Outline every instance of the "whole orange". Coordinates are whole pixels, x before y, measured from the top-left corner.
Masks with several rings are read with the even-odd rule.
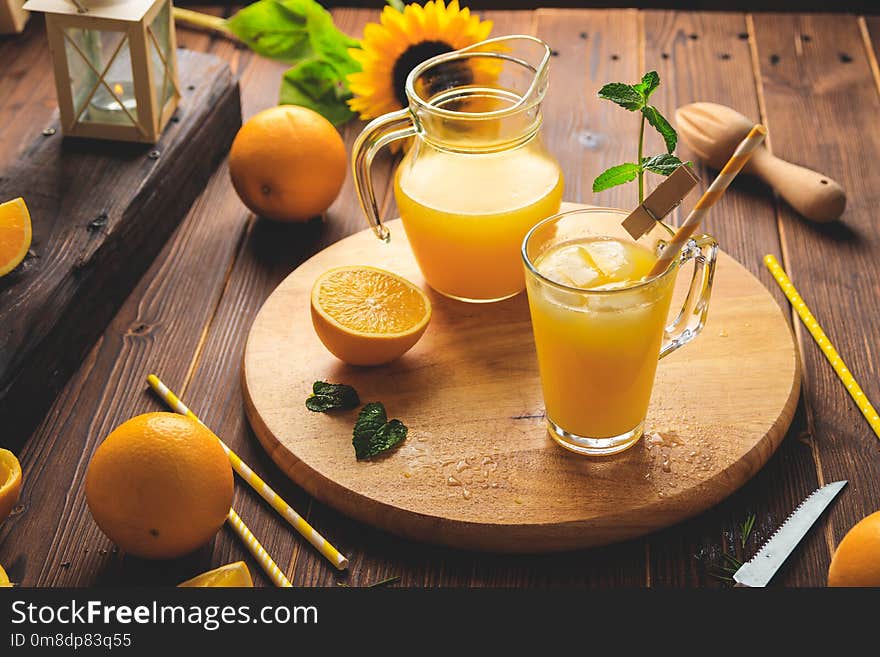
[[[85,484],[86,500],[96,522],[103,532],[124,551],[143,558],[158,559],[174,558],[191,552],[209,541],[223,524],[231,507],[233,491],[233,475],[229,460],[215,435],[201,424],[184,416],[171,413],[147,413],[128,420],[111,432],[95,452],[88,467]]]
[[[880,510],[864,518],[850,529],[839,544],[832,558],[828,573],[828,585],[835,587],[880,587]]]
[[[259,112],[245,123],[236,135],[230,151],[229,166],[232,183],[241,200],[252,212],[273,220],[287,222],[303,222],[324,212],[338,195],[345,178],[347,158],[343,140],[333,125],[319,114],[307,108],[293,105],[283,105]]]

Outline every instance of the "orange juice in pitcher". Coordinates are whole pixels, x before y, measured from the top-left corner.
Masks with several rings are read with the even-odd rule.
[[[396,139],[414,138],[394,177],[395,196],[410,244],[428,285],[444,295],[468,302],[489,302],[508,298],[524,290],[525,282],[518,251],[524,237],[534,224],[560,210],[564,181],[559,165],[540,140],[541,106],[547,84],[549,47],[534,37],[517,36],[497,38],[433,58],[414,68],[405,84],[410,107],[375,120],[366,127],[353,148],[353,164],[360,201],[378,236],[386,240],[389,234],[379,217],[370,180],[370,164],[377,149]]]

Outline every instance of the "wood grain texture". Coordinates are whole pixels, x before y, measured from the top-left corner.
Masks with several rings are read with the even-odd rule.
[[[803,498],[819,485],[810,447],[796,438],[803,431],[804,419],[802,408],[786,441],[761,473],[728,501],[692,522],[650,538],[653,581],[682,585],[716,585],[720,582],[707,574],[707,565],[720,562],[722,549],[741,558],[751,553]],[[754,79],[747,21],[743,14],[644,11],[645,68],[656,68],[662,81],[653,101],[671,117],[675,108],[696,101],[711,101],[731,106],[756,121],[760,119],[760,106]],[[705,230],[715,236],[722,247],[762,281],[783,309],[788,303],[761,262],[765,253],[781,254],[773,196],[759,180],[740,175],[705,222]],[[734,541],[747,514],[755,512],[758,525],[745,549]],[[718,172],[701,163],[684,145],[679,148],[680,156],[692,160],[705,188]],[[663,148],[659,135],[648,134],[647,143],[653,152]],[[684,210],[674,213],[679,217],[692,206],[701,190],[697,190],[683,204]],[[682,555],[699,555],[699,559],[683,560]]]
[[[750,510],[757,513],[758,523],[745,552],[753,551],[815,483],[816,474],[803,411],[775,456],[746,486],[710,511],[644,539],[560,555],[491,555],[435,547],[400,539],[352,520],[310,498],[275,467],[246,426],[239,388],[239,364],[246,332],[261,303],[301,258],[362,226],[349,180],[325,223],[287,231],[253,219],[238,202],[221,167],[203,195],[67,385],[21,454],[25,470],[25,496],[17,513],[0,527],[0,560],[15,580],[28,584],[111,585],[174,583],[208,568],[245,558],[259,586],[269,583],[229,531],[221,530],[212,545],[184,560],[152,564],[113,553],[111,544],[99,533],[81,499],[82,475],[93,449],[112,427],[138,412],[163,408],[141,385],[148,370],[157,371],[278,491],[352,560],[348,573],[337,573],[243,485],[236,486],[236,508],[297,585],[364,585],[399,574],[402,586],[496,586],[557,587],[710,586],[718,582],[705,574],[705,562],[721,560],[721,550],[742,556],[736,527]],[[675,72],[677,98],[691,100],[712,90],[715,98],[750,114],[749,105],[755,103],[754,80],[739,61],[740,50],[722,48],[723,43],[741,44],[733,24],[711,28],[713,12],[697,16],[698,40],[689,39],[688,12],[657,12],[665,26],[681,25],[655,42],[674,43],[676,59],[664,60]],[[29,38],[43,23],[35,16],[21,36],[0,40],[0,59],[11,62],[0,73],[0,106],[0,163],[7,163],[45,126],[55,102],[43,37]],[[727,194],[724,221],[711,224],[711,233],[782,301],[759,262],[765,246],[778,240],[765,187],[743,179]],[[261,59],[221,38],[181,28],[177,34],[181,47],[210,51],[226,60],[241,80],[245,115],[274,104],[283,66]],[[848,509],[830,537],[812,531],[772,584],[822,586],[830,548],[850,520],[872,504],[876,493],[849,488],[836,509]],[[876,351],[875,341],[857,329],[860,316],[873,312],[869,296],[853,304],[846,295],[827,308],[828,296],[807,300],[821,320],[827,312],[840,315],[834,339],[841,330]],[[573,134],[560,131],[550,144],[579,166],[597,168],[627,154],[624,146],[597,164],[594,151],[584,147]],[[550,12],[484,12],[496,21],[495,34],[529,32]],[[555,107],[572,114],[571,122],[592,121],[603,103],[569,92]],[[714,45],[730,54],[737,67],[725,77],[703,75],[698,65],[682,62],[677,53],[692,55],[713,72]],[[568,66],[582,66],[581,46],[570,61],[565,41],[546,30],[541,32],[562,52],[553,62],[552,86]],[[347,32],[358,37],[366,21],[377,19],[375,10],[334,10],[334,16]],[[852,408],[846,437],[824,445],[845,461],[852,445],[844,438],[861,430],[859,413]],[[877,250],[870,247],[860,261],[860,276],[877,274]],[[631,22],[582,16],[585,33],[593,21],[611,22],[629,35]],[[652,21],[645,14],[646,66],[651,66]],[[827,402],[813,391],[810,412],[824,414]],[[580,200],[591,200],[589,172],[582,174]],[[670,91],[672,75],[658,65],[663,81],[660,92]],[[617,134],[628,141],[634,128],[623,121]],[[871,220],[870,209],[852,210],[860,223]],[[355,121],[344,129],[349,146],[359,127]],[[828,404],[846,405],[846,394],[832,395]],[[818,354],[806,370],[828,367]],[[855,108],[849,119],[872,126]],[[867,21],[876,38],[879,23],[869,17]],[[641,72],[639,63],[627,65],[634,76]],[[386,195],[386,217],[395,212]],[[622,111],[608,104],[609,118]],[[782,42],[770,33],[764,43]],[[743,14],[731,14],[740,23],[747,23]],[[210,11],[228,15],[230,7]],[[673,99],[657,100],[664,109]],[[770,65],[765,51],[761,66]]]
[[[793,417],[799,390],[797,353],[783,313],[761,284],[725,254],[721,256],[715,278],[711,317],[700,339],[660,363],[647,429],[678,436],[680,445],[651,448],[646,442],[614,458],[592,459],[570,455],[548,439],[528,308],[524,294],[503,303],[475,307],[431,294],[434,311],[428,333],[401,359],[384,367],[360,368],[345,365],[321,347],[307,310],[314,280],[330,267],[358,263],[393,271],[428,290],[401,229],[389,245],[378,245],[366,230],[328,247],[295,270],[269,297],[255,320],[245,349],[243,374],[245,405],[252,427],[274,461],[310,494],[359,520],[411,539],[469,549],[535,553],[600,545],[641,535],[687,518],[725,498],[756,472],[776,449]],[[364,400],[382,400],[392,417],[400,417],[411,428],[406,443],[388,457],[360,463],[353,458],[350,436],[354,413],[314,414],[302,404],[315,379],[352,384]],[[754,376],[728,377],[734,362]],[[690,281],[684,275],[677,285],[682,296]]]
[[[238,88],[224,62],[203,54],[181,51],[179,59],[183,100],[178,123],[174,123],[155,146],[63,139],[57,122],[54,135],[39,135],[0,181],[0,198],[25,197],[33,222],[32,250],[21,266],[0,281],[0,420],[11,434],[22,438],[44,412],[68,376],[78,365],[197,196],[228,147],[241,121]]]
[[[840,221],[818,227],[800,219],[784,205],[778,211],[787,272],[870,399],[880,401],[880,354],[876,345],[880,330],[877,295],[880,288],[880,240],[876,228],[876,209],[880,200],[880,132],[871,128],[880,109],[880,98],[857,17],[842,15],[833,16],[756,14],[753,18],[761,84],[772,151],[787,160],[826,171],[846,189],[850,203]],[[857,493],[844,494],[822,537],[814,533],[807,541],[827,543],[822,559],[800,563],[810,581],[824,583],[831,551],[846,531],[862,517],[876,510],[880,489],[876,475],[880,462],[877,440],[807,332],[796,322],[805,364],[804,396],[808,411],[805,440],[810,442],[820,469],[820,482],[849,479],[849,490]]]
[[[76,376],[71,379],[21,453],[25,479],[22,503],[16,515],[0,527],[0,546],[18,581],[28,585],[72,586],[155,582],[175,583],[200,571],[211,555],[209,548],[179,562],[151,564],[119,555],[94,524],[83,500],[82,482],[86,466],[96,446],[116,425],[138,413],[162,407],[146,390],[145,375],[155,370],[173,384],[185,377],[191,356],[198,350],[203,331],[215,309],[225,285],[228,269],[246,225],[247,214],[230,186],[225,165],[216,171],[202,195],[87,357]],[[234,64],[237,50],[226,41],[214,52]]]
[[[265,298],[295,266],[318,250],[367,225],[355,196],[352,179],[349,175],[337,200],[321,220],[302,225],[281,225],[251,216],[247,233],[231,265],[225,293],[210,324],[206,326],[204,340],[199,352],[192,356],[191,375],[180,387],[189,405],[247,462],[327,539],[336,544],[336,527],[310,515],[311,500],[272,463],[249,430],[241,402],[240,362],[248,329]],[[299,583],[303,580],[294,577],[295,563],[302,558],[313,559],[312,566],[331,586],[341,575],[305,542],[258,497],[242,486],[237,486],[235,505],[240,514],[289,576]],[[244,116],[249,116],[273,103],[284,66],[256,58],[245,71],[242,81]],[[374,12],[334,10],[336,25],[349,34],[360,35],[366,22],[374,18]],[[235,541],[217,539],[211,562],[224,563],[242,553]],[[374,164],[374,176],[379,194],[388,187],[391,159],[383,158]],[[348,149],[364,125],[358,120],[343,127],[343,136]]]
[[[56,107],[54,82],[51,73],[51,60],[46,44],[46,36],[42,16],[33,16],[21,34],[0,39],[0,60],[4,65],[4,71],[0,78],[0,171],[4,170],[11,164],[22,149],[48,124]],[[44,71],[46,75],[31,75],[32,71]]]

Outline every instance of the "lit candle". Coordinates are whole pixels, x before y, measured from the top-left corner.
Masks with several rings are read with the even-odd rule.
[[[119,101],[110,93],[104,85],[99,86],[89,103],[88,120],[101,123],[132,123],[123,108],[124,107],[132,117],[136,118],[137,103],[134,95],[133,84],[128,81],[119,82],[107,81]],[[122,101],[122,107],[118,102]]]

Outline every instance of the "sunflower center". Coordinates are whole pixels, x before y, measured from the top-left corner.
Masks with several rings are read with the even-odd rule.
[[[423,62],[435,56],[455,50],[448,44],[441,41],[423,41],[412,45],[400,55],[394,65],[392,74],[395,97],[404,108],[408,105],[405,89],[406,78],[412,69]],[[461,81],[462,66],[448,65],[450,75],[446,73],[447,64],[431,71],[431,76],[428,82],[430,94],[449,88],[450,78],[455,78],[455,84],[469,84],[471,80]]]

